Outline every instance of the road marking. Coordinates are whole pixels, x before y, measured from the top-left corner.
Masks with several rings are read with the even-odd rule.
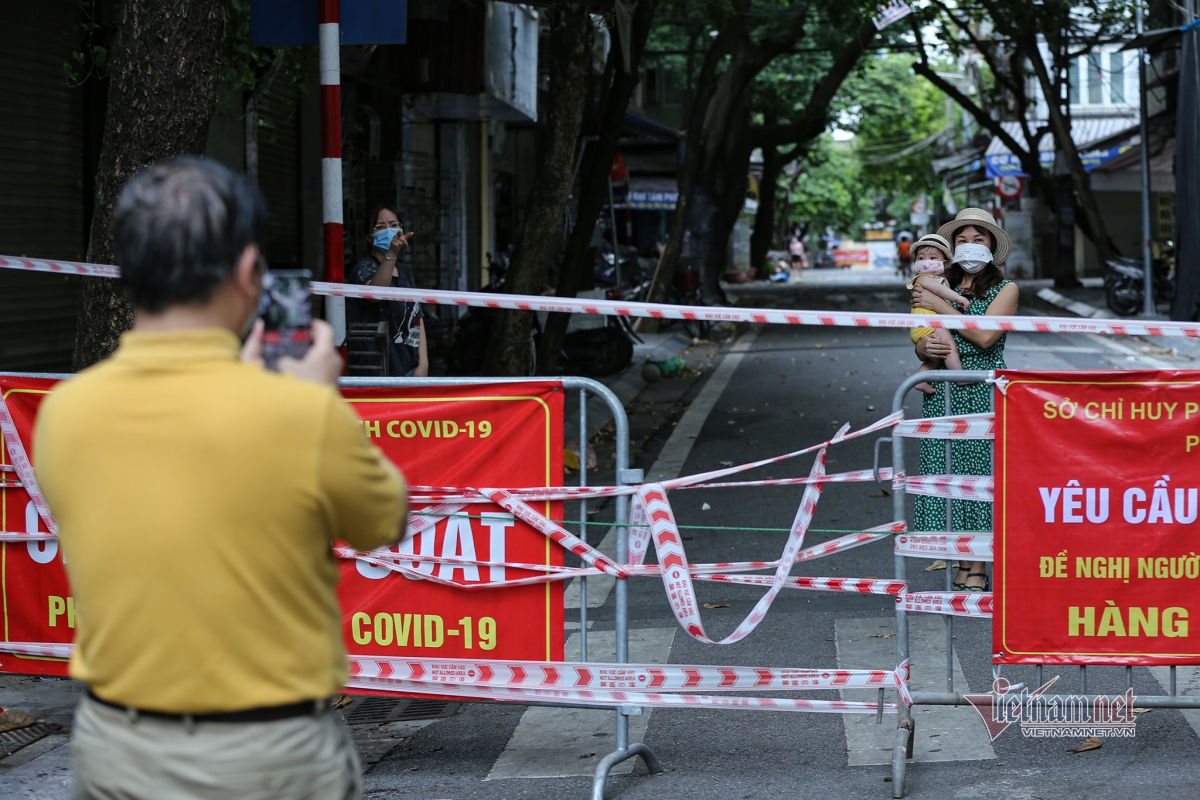
[[[1134,348],[1114,340],[1111,335],[1086,334],[1105,348],[1115,353],[1131,356],[1147,365],[1156,369],[1171,370],[1180,369],[1182,365],[1170,363],[1153,357],[1143,353]]]
[[[757,335],[757,331],[749,330],[736,341],[676,426],[646,478],[647,483],[673,479],[679,475],[705,422]]]
[[[749,330],[734,343],[702,390],[676,426],[649,472],[647,482],[668,480],[678,476],[705,422],[757,335],[757,331]],[[588,578],[588,608],[596,608],[604,604],[615,583],[615,577],[604,575]],[[573,579],[565,587],[564,603],[566,609],[578,609],[580,594],[578,581]],[[615,528],[610,528],[597,548],[604,553],[615,558]]]
[[[531,707],[525,713],[486,780],[513,778],[554,778],[592,775],[598,761],[614,747],[612,711]],[[753,329],[742,335],[732,346],[677,425],[650,470],[646,481],[668,480],[679,475],[704,424],[758,334]],[[667,663],[677,626],[666,629],[645,629],[629,631],[629,659],[635,663]],[[588,635],[590,660],[615,661],[615,632],[590,630]],[[588,579],[588,608],[603,606],[615,583],[615,577],[597,576]],[[629,718],[629,741],[640,741],[648,728],[650,710]],[[579,582],[573,579],[565,588],[564,606],[568,609],[580,608]],[[579,634],[573,632],[566,642],[566,660],[580,659]],[[615,556],[615,528],[610,528],[597,549]],[[615,774],[630,774],[637,760],[632,758],[611,770]]]
[[[591,776],[600,760],[615,748],[615,716],[612,710],[531,707],[524,714],[508,743],[485,780],[517,778],[551,778]],[[629,635],[629,654],[631,663],[668,663],[677,626],[672,628],[630,630]],[[590,659],[603,662],[615,662],[615,631],[590,631],[588,642]],[[628,717],[630,742],[641,741],[648,728],[649,712]],[[579,660],[579,634],[572,633],[566,643],[566,660]],[[640,760],[631,759],[611,769],[612,774],[629,774]]]
[[[596,608],[604,605],[608,596],[615,584],[616,578],[608,575],[589,576],[587,583],[588,591],[588,608]],[[566,609],[578,609],[580,605],[580,585],[578,580],[572,579],[567,583],[564,593],[564,605]],[[606,555],[615,558],[616,544],[615,528],[610,528],[596,548]]]
[[[1176,688],[1178,696],[1195,696],[1200,695],[1200,667],[1188,666],[1178,666],[1176,670]],[[1170,683],[1170,666],[1156,666],[1149,668],[1152,675],[1163,688],[1162,695],[1168,694]],[[1191,728],[1200,736],[1200,709],[1178,709]]]
[[[914,760],[919,762],[984,760],[996,757],[982,722],[971,707],[935,706],[915,706],[913,710],[915,729]],[[894,617],[840,619],[835,621],[835,639],[839,668],[885,668],[896,663],[895,638],[880,638],[896,631]],[[939,616],[909,613],[910,653],[912,664],[911,689],[919,691],[946,691],[945,668],[946,659],[944,622]],[[885,716],[883,724],[877,724],[874,715],[843,715],[846,736],[848,764],[854,766],[891,764],[896,717]],[[842,690],[842,698],[848,700],[877,700],[878,690]],[[954,689],[960,692],[969,690],[956,652],[953,663]],[[895,701],[895,693],[889,693],[888,701]]]

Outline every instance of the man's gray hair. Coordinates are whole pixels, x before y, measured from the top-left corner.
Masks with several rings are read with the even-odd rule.
[[[157,163],[139,172],[122,190],[115,209],[115,253],[125,291],[136,308],[156,314],[173,305],[197,305],[208,301],[233,274],[238,260],[247,246],[265,242],[268,214],[262,194],[249,179],[214,161],[185,156]]]

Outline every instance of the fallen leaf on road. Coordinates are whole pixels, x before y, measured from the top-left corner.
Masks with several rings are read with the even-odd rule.
[[[825,348],[827,345],[823,343],[818,343],[817,345],[816,343],[816,348],[821,349]]]
[[[738,423],[734,420],[728,420],[728,424],[732,425],[736,425]]]
[[[1147,713],[1151,713],[1152,709],[1148,708],[1131,708],[1132,713],[1143,714]]]
[[[720,461],[722,462],[718,462],[723,466],[729,467],[734,465],[734,461]]]
[[[935,560],[930,566],[925,569],[926,572],[929,572],[941,570],[945,570],[947,567],[947,563],[942,560]]]
[[[875,497],[887,497],[891,494],[885,489],[881,489],[880,492],[871,494],[868,496]]]
[[[731,605],[727,603],[723,604],[718,604],[704,603],[703,607],[707,609],[725,608],[729,608]]]
[[[702,510],[706,511],[711,509],[711,507],[706,501],[702,506]]]
[[[873,638],[888,639],[895,638],[896,633],[888,633],[886,634],[877,634],[869,635],[868,639],[869,638]]]
[[[1102,747],[1103,741],[1095,736],[1088,736],[1083,744],[1076,748],[1067,750],[1067,752],[1078,753],[1098,749]]]
[[[831,567],[829,568],[833,571],[837,571],[841,568],[834,566],[836,567]]]
[[[0,732],[6,732],[28,727],[36,723],[36,718],[24,711],[15,709],[0,709]]]
[[[877,580],[877,576],[869,575],[865,575],[861,577],[861,579],[866,580]]]
[[[870,411],[874,411],[875,410],[875,406],[871,405],[866,406],[866,410]]]
[[[596,756],[595,755],[595,753],[585,753],[578,757],[582,759],[589,758]]]

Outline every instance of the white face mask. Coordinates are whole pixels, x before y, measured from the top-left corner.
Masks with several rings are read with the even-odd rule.
[[[979,244],[968,244],[964,243],[956,246],[953,263],[959,265],[966,273],[975,274],[979,272],[991,262],[993,257],[992,252],[987,246]]]

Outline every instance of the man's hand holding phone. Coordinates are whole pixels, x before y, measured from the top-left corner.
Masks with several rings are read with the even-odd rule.
[[[303,358],[281,357],[278,362],[278,371],[301,379],[335,387],[342,371],[343,361],[333,344],[334,334],[333,327],[323,320],[313,320],[312,325],[312,344]],[[255,322],[241,352],[241,361],[264,366],[262,355],[263,323],[261,319]]]

